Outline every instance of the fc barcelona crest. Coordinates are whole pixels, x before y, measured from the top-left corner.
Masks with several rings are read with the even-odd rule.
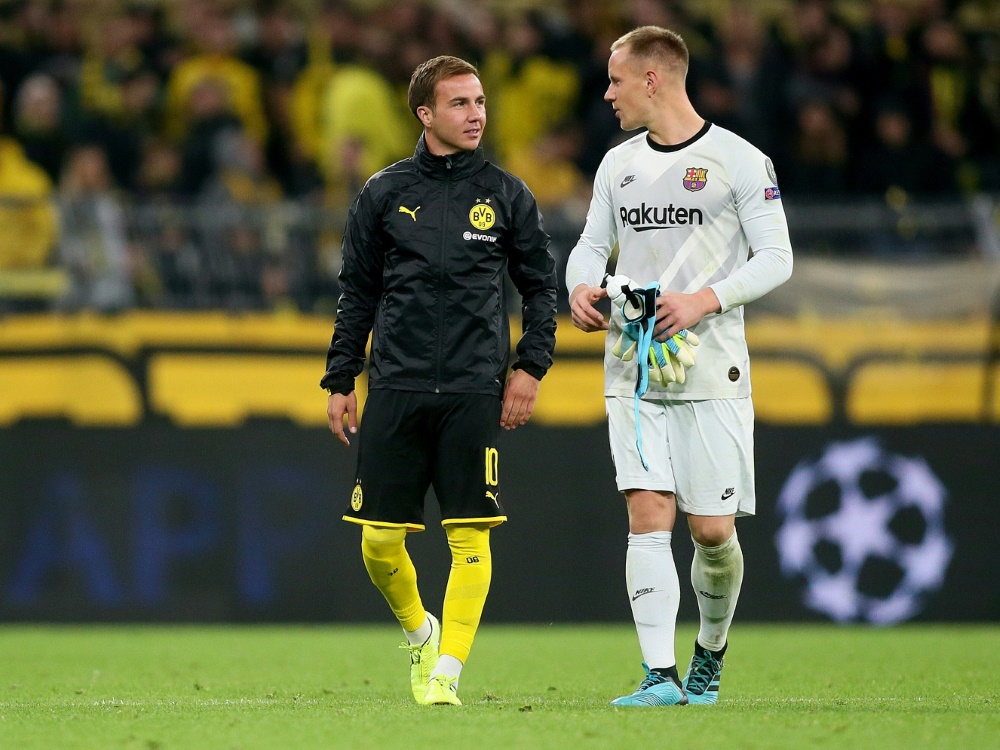
[[[692,192],[700,191],[707,185],[707,168],[687,168],[682,183],[684,188]]]

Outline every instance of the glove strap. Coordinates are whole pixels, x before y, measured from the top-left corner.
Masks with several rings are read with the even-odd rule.
[[[638,325],[640,330],[639,335],[635,337],[638,341],[635,360],[638,368],[637,379],[634,396],[634,417],[636,433],[636,445],[643,468],[648,471],[649,467],[642,450],[642,439],[639,412],[639,404],[643,395],[647,392],[649,376],[648,369],[648,357],[651,345],[656,318],[656,308],[655,301],[659,291],[659,286],[657,282],[653,282],[640,292],[643,298],[643,318],[628,325]]]

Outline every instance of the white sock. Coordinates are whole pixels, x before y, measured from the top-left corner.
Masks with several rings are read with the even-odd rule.
[[[698,641],[703,647],[716,652],[725,646],[741,588],[744,569],[743,555],[735,531],[731,538],[718,547],[706,547],[695,542],[695,551],[691,571],[691,579],[698,602],[700,614],[700,626]]]
[[[644,661],[650,669],[667,668],[676,665],[674,637],[680,596],[679,582],[671,547],[671,532],[659,531],[642,534],[629,534],[626,562],[626,579],[633,616]]]
[[[407,631],[404,629],[409,645],[420,645],[427,641],[431,634],[432,628],[429,617],[425,616],[423,624],[416,631]]]
[[[437,666],[432,670],[431,677],[441,674],[456,678],[456,689],[457,687],[459,678],[464,664],[458,658],[445,654],[440,655]]]

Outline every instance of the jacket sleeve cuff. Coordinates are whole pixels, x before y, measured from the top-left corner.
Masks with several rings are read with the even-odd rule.
[[[331,394],[336,393],[347,396],[355,389],[354,378],[342,376],[328,376],[321,379],[320,386]]]
[[[529,361],[518,361],[512,365],[512,370],[523,370],[536,379],[540,381],[547,372],[546,368]]]

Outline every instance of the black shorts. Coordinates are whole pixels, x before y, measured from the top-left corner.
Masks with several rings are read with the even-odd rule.
[[[465,394],[443,394],[378,389],[370,391],[363,411],[360,429],[356,481],[344,520],[356,523],[424,530],[423,508],[428,487],[433,486],[441,509],[442,525],[476,522],[496,525],[507,520],[500,502],[498,438],[502,401],[495,395]]]

